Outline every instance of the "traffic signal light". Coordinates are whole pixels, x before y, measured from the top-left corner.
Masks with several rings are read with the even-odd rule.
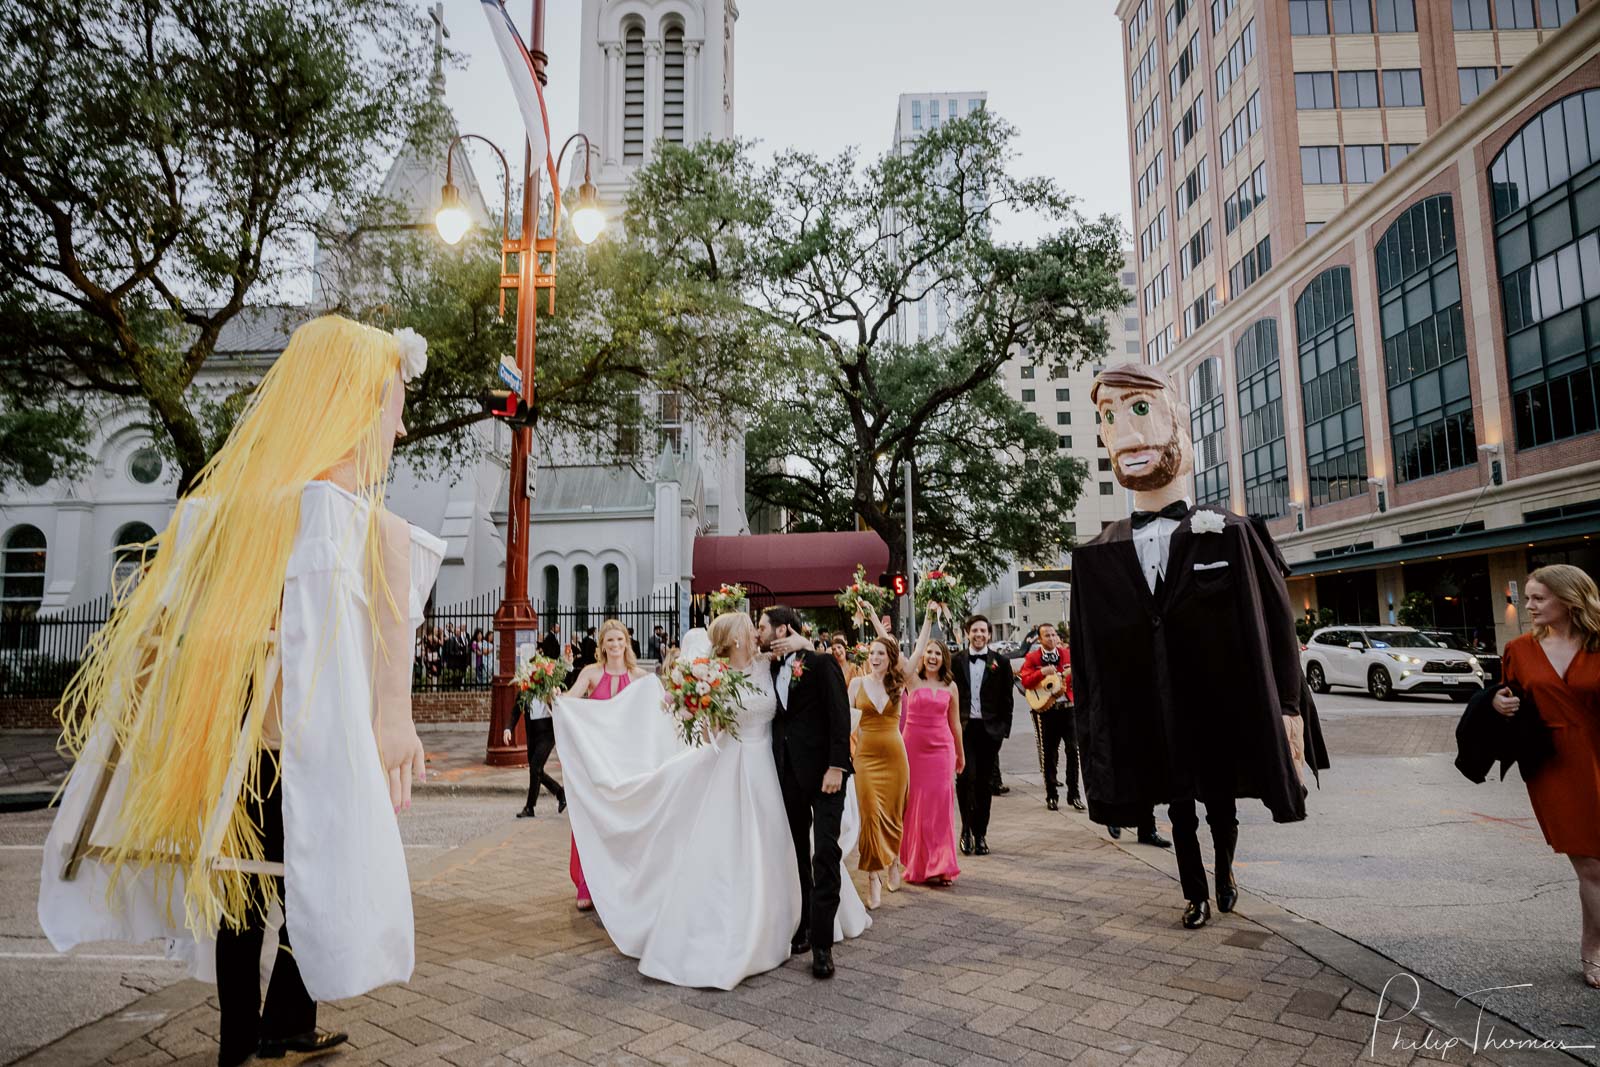
[[[480,392],[479,399],[482,410],[492,417],[513,426],[522,426],[531,425],[532,409],[522,405],[520,396],[517,392],[505,389],[490,389]]]
[[[879,585],[886,587],[898,598],[906,595],[910,592],[908,579],[905,574],[885,572],[879,576]]]

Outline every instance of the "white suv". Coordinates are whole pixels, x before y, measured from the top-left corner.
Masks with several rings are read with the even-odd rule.
[[[1476,657],[1442,646],[1414,628],[1389,626],[1343,626],[1318,629],[1301,652],[1302,666],[1311,690],[1325,694],[1333,684],[1366,689],[1375,699],[1388,700],[1398,693],[1444,693],[1463,703],[1489,681]]]

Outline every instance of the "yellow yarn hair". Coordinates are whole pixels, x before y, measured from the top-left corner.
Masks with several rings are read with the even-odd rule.
[[[323,316],[301,326],[259,385],[244,416],[173,514],[145,576],[94,638],[58,709],[68,749],[81,754],[98,719],[111,717],[129,778],[122,810],[105,814],[104,825],[116,827],[99,860],[117,876],[150,869],[171,916],[174,877],[183,874],[185,924],[200,936],[242,921],[249,906],[272,903],[273,883],[238,871],[212,871],[201,851],[201,835],[224,787],[251,695],[277,685],[266,673],[270,633],[279,628],[286,567],[298,528],[303,487],[347,459],[353,459],[360,493],[367,501],[367,555],[376,601],[394,602],[382,575],[377,540],[387,453],[379,437],[384,405],[397,382],[401,347],[391,334],[336,316]],[[237,804],[223,839],[224,856],[262,860],[261,832]],[[251,759],[243,790],[254,797],[262,791],[260,719],[248,740]],[[256,883],[264,884],[266,901],[257,899]]]

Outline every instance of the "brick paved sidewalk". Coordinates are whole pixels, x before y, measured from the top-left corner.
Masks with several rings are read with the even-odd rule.
[[[349,1050],[324,1062],[342,1065],[483,1064],[804,1065],[981,1064],[1176,1065],[1410,1063],[1415,1054],[1378,1041],[1376,1061],[1365,1059],[1376,997],[1247,916],[1268,906],[1247,896],[1237,912],[1196,933],[1178,928],[1179,892],[1171,877],[1042,804],[1037,780],[1015,772],[1010,796],[996,799],[991,856],[965,860],[961,880],[949,891],[910,887],[887,897],[866,937],[837,948],[838,978],[816,983],[800,961],[748,981],[732,993],[679,989],[645,979],[613,949],[596,919],[575,912],[566,872],[568,829],[562,817],[517,821],[413,871],[419,962],[412,982],[324,1008],[321,1023],[351,1033]],[[211,988],[187,981],[73,1034],[22,1062],[35,1066],[213,1064],[217,1012]],[[1507,1062],[1470,1058],[1457,1049],[1447,1062]],[[1561,1062],[1559,1054],[1543,1053],[1537,1063]]]
[[[56,732],[48,730],[0,730],[0,792],[41,791],[53,790],[64,778],[71,764],[56,752]]]

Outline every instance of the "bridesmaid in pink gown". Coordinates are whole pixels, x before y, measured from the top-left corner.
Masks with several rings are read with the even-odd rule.
[[[568,691],[568,695],[597,700],[610,699],[625,689],[630,682],[648,674],[637,662],[630,634],[625,625],[616,619],[607,619],[600,628],[597,641],[602,654],[602,662],[586,666]],[[570,847],[569,874],[576,889],[576,904],[579,911],[592,911],[593,905],[583,872],[579,855],[574,840]]]
[[[932,622],[943,606],[930,602],[912,657],[901,661],[906,680],[900,723],[909,765],[909,789],[904,812],[900,856],[904,881],[942,887],[951,885],[958,873],[955,825],[955,778],[966,766],[950,654],[944,643],[931,638]],[[873,620],[881,636],[889,634],[878,619]]]

